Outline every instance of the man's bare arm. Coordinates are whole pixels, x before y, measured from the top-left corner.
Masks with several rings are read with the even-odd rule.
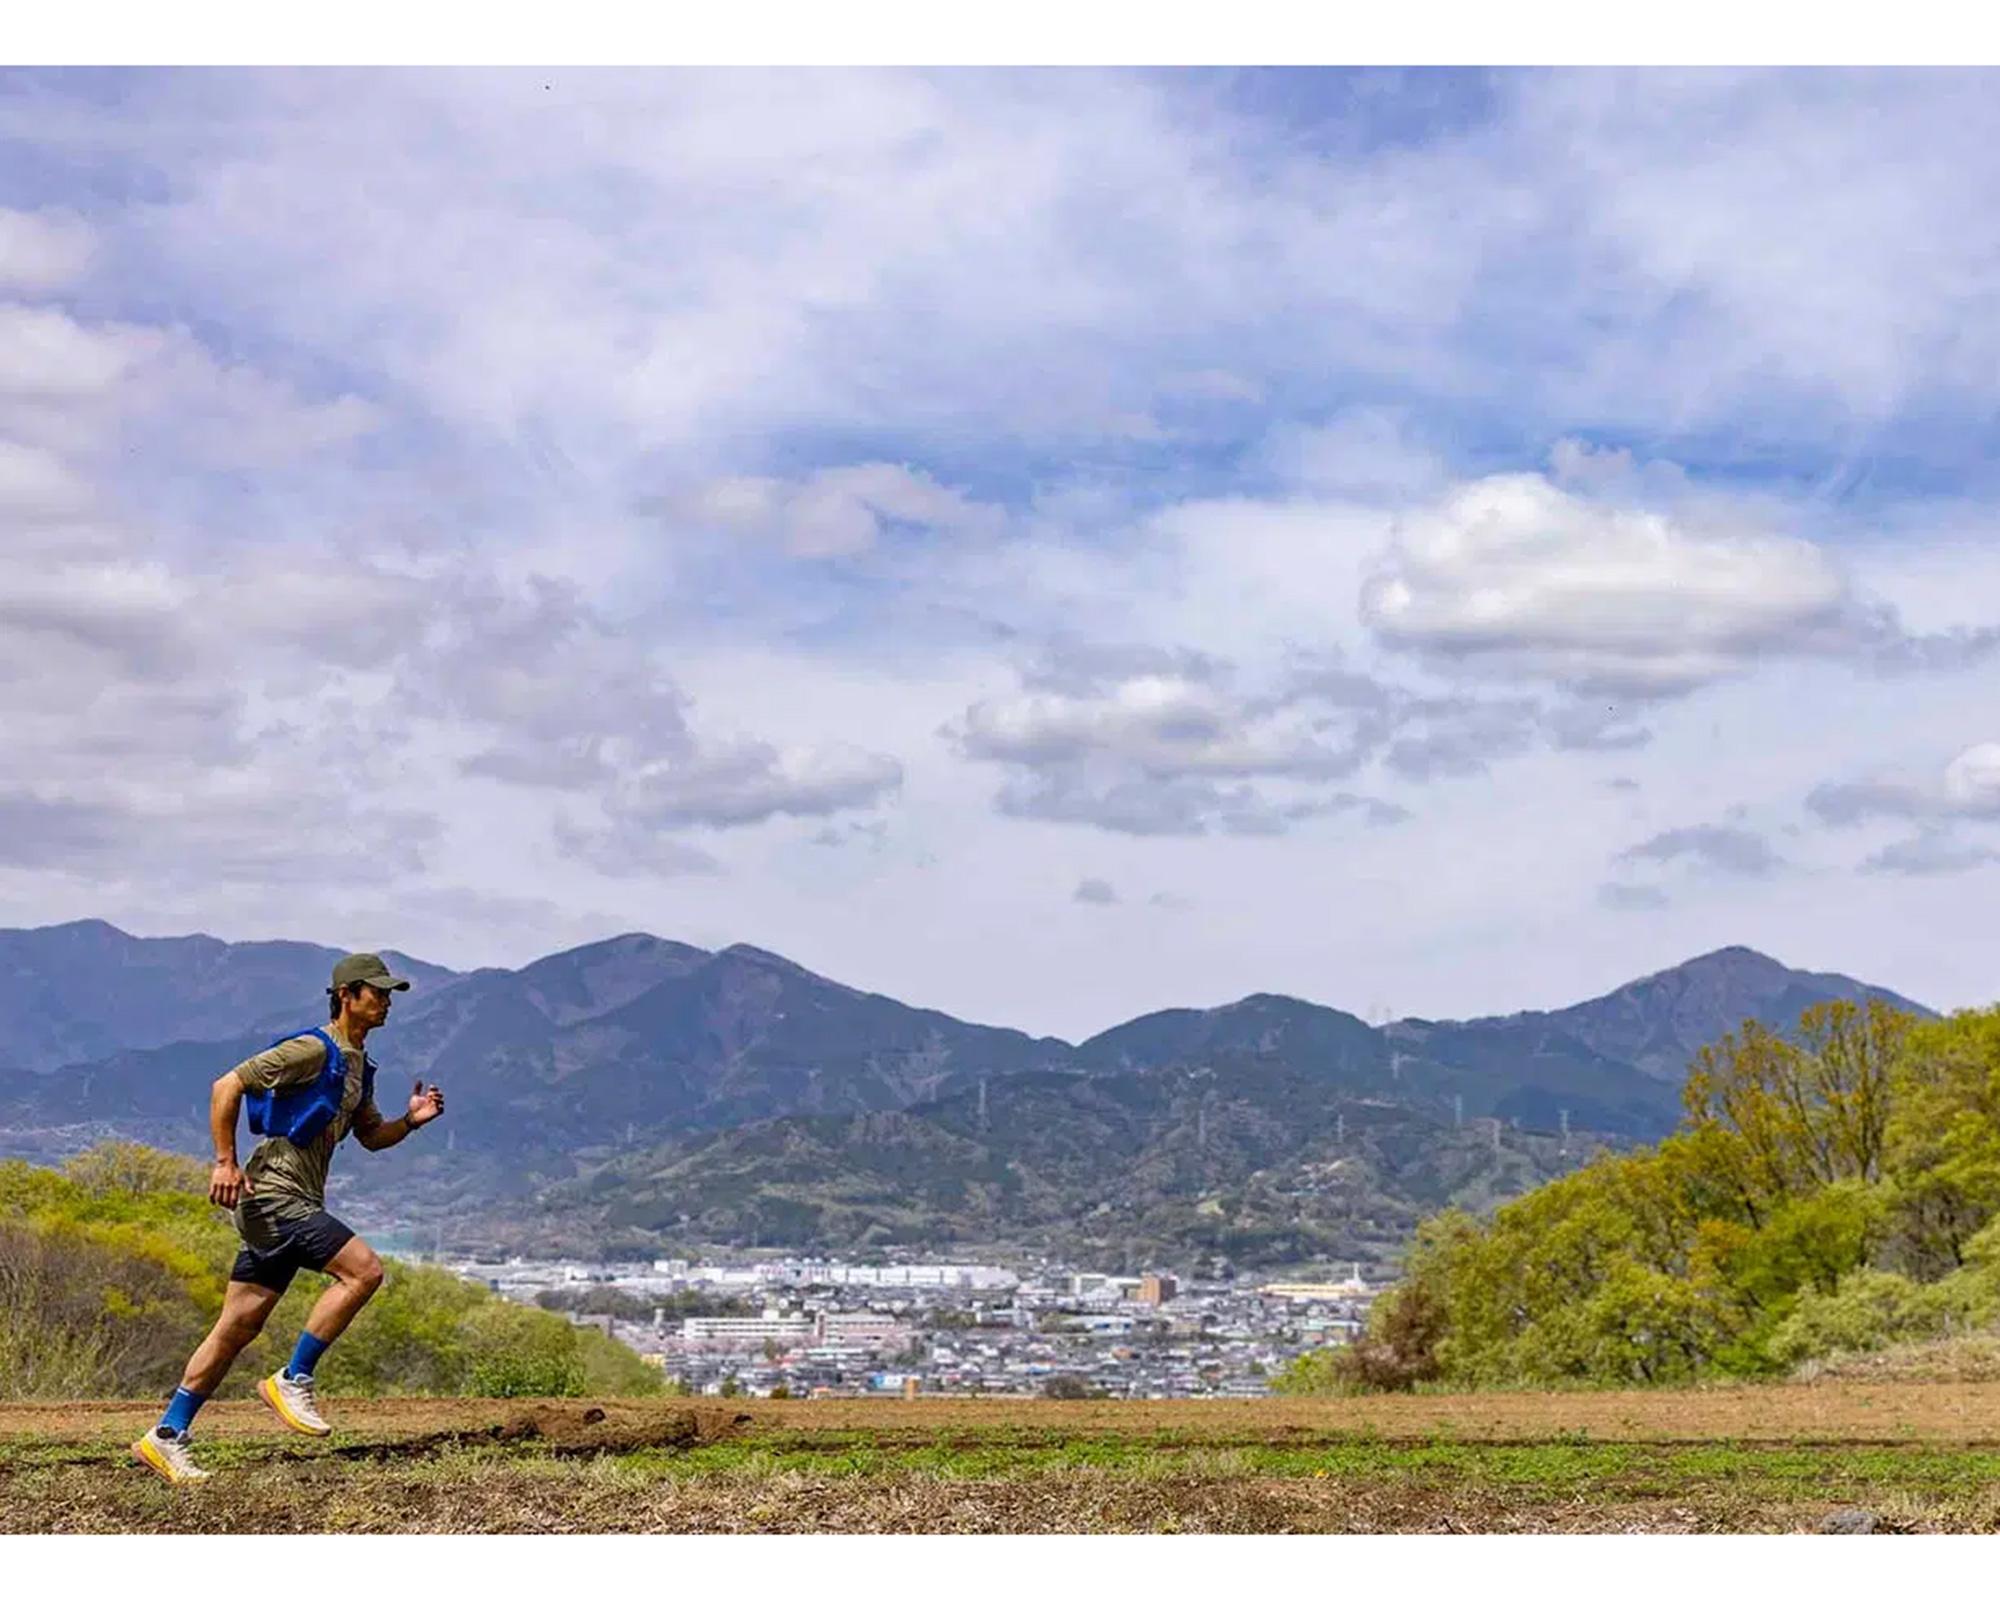
[[[358,1109],[354,1124],[355,1138],[363,1147],[372,1151],[386,1149],[399,1143],[416,1128],[442,1114],[444,1107],[442,1091],[434,1084],[427,1088],[421,1080],[417,1080],[405,1115],[394,1121],[385,1121],[371,1100]]]
[[[365,1149],[374,1151],[388,1148],[401,1141],[410,1131],[405,1120],[391,1122],[383,1118],[378,1108],[371,1102],[366,1102],[357,1110],[353,1126],[355,1141]]]
[[[251,1186],[238,1165],[236,1155],[236,1122],[245,1090],[234,1070],[215,1080],[211,1094],[210,1123],[215,1159],[208,1193],[213,1204],[233,1209],[242,1196],[252,1193]]]

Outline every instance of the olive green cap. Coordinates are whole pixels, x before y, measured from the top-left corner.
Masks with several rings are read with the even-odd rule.
[[[335,993],[356,982],[364,982],[375,988],[386,990],[408,990],[411,986],[409,980],[392,974],[380,955],[372,952],[348,954],[334,965],[329,993]]]

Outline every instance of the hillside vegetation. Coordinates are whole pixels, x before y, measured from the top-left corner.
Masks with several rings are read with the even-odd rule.
[[[1246,1055],[1103,1074],[1021,1073],[995,1082],[985,1094],[961,1094],[900,1111],[777,1120],[683,1138],[610,1162],[586,1180],[550,1187],[522,1241],[555,1250],[564,1239],[589,1238],[606,1252],[653,1253],[733,1240],[798,1249],[873,1250],[890,1244],[958,1248],[1012,1244],[1132,1271],[1160,1262],[1272,1267],[1314,1260],[1387,1260],[1400,1251],[1423,1215],[1450,1204],[1479,1209],[1583,1163],[1598,1139],[1453,1122],[1338,1081],[1326,1068]]]
[[[110,1142],[72,1158],[59,1172],[17,1161],[0,1162],[0,1400],[135,1396],[170,1392],[217,1311],[238,1240],[206,1197],[206,1172],[197,1162],[134,1144]],[[514,1304],[441,1270],[388,1259],[385,1284],[318,1369],[322,1392],[332,1395],[434,1394],[491,1396],[642,1393],[658,1389],[657,1375],[622,1345],[548,1312]],[[294,1343],[322,1280],[307,1272],[279,1305],[261,1338],[238,1362],[219,1393],[225,1398],[246,1395]]]
[[[1775,1374],[1832,1357],[1978,1332],[2000,1320],[2000,1008],[1923,1021],[1873,999],[1864,1008],[1844,1001],[1808,1007],[1789,1039],[1753,1022],[1701,1052],[1686,1078],[1682,1128],[1657,1146],[1604,1157],[1502,1206],[1486,1221],[1449,1209],[1421,1225],[1401,1285],[1378,1304],[1366,1337],[1350,1348],[1303,1357],[1282,1379],[1292,1392],[1425,1386],[1635,1385]]]

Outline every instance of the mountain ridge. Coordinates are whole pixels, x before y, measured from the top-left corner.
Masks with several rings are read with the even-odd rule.
[[[684,1216],[763,1238],[812,1231],[850,1244],[990,1228],[1020,1239],[1039,1229],[1110,1257],[1109,1228],[1163,1248],[1375,1250],[1427,1203],[1544,1178],[1597,1145],[1657,1138],[1680,1116],[1675,1079],[1694,1049],[1750,1017],[1782,1030],[1815,998],[1901,997],[1841,975],[1801,973],[1743,946],[1724,947],[1564,1009],[1448,1023],[1408,1018],[1376,1027],[1340,1009],[1265,991],[1214,1007],[1151,1011],[1074,1043],[960,1019],[826,979],[774,952],[741,942],[716,951],[632,931],[508,967],[453,971],[394,957],[431,980],[398,1000],[389,1025],[370,1042],[387,1085],[417,1077],[445,1083],[454,1108],[443,1138],[418,1139],[392,1163],[344,1162],[334,1187],[359,1218],[472,1213],[529,1237],[559,1195],[571,1228],[634,1230]],[[43,974],[66,951],[110,956],[40,993],[94,993],[99,1019],[132,1021],[136,1044],[36,1072],[0,1051],[0,1154],[55,1155],[108,1133],[203,1149],[208,1083],[285,1028],[316,1020],[332,950],[305,944],[257,944],[239,961],[213,940],[140,942],[103,923],[59,926],[37,957]],[[201,1019],[210,1036],[166,1041],[145,1000],[185,992],[214,970],[228,975],[231,1012]],[[1361,1167],[1341,1168],[1341,1128],[1373,1128]],[[1331,1211],[1318,1197],[1336,1168],[1366,1179]],[[301,1010],[275,1013],[257,980],[297,984]],[[1238,1206],[1235,1225],[1218,1233],[1189,1206]],[[1223,1160],[1229,1128],[1255,1131],[1243,1162]],[[635,1191],[622,1211],[587,1185],[630,1181]],[[1189,1160],[1218,1193],[1188,1198]],[[1014,1117],[1055,1119],[1051,1128],[1003,1128]],[[0,934],[17,958],[27,932]]]
[[[178,949],[263,959],[276,969],[256,973],[257,982],[291,982],[304,995],[319,995],[325,984],[318,971],[344,952],[299,939],[229,942],[205,933],[162,936],[133,935],[98,917],[31,928],[0,928],[0,976],[23,977],[21,947],[37,937],[76,945],[85,938],[124,953]],[[687,960],[705,961],[728,957],[808,977],[816,983],[857,997],[894,998],[818,974],[777,952],[741,940],[713,951],[635,929],[546,954],[518,967],[492,966],[455,969],[390,949],[383,953],[417,980],[418,986],[402,1003],[405,1012],[430,1000],[440,987],[473,978],[534,980],[549,970],[601,952],[670,951]],[[1886,988],[1835,974],[1792,968],[1748,946],[1728,944],[1563,1007],[1451,1019],[1405,1017],[1380,1025],[1380,1029],[1516,1025],[1535,1019],[1570,1019],[1676,977],[1698,977],[1725,966],[1762,975],[1783,974],[1794,988],[1870,993],[1921,1015],[1936,1015],[1927,1007]],[[1269,991],[1256,991],[1211,1007],[1169,1007],[1137,1015],[1073,1042],[1000,1023],[960,1023],[964,1026],[995,1029],[1088,1052],[1112,1035],[1157,1018],[1209,1019],[1274,1002],[1350,1018],[1358,1027],[1375,1027],[1332,1003]],[[50,1061],[48,1050],[33,1047],[33,1022],[0,1044],[0,1070],[42,1070],[94,1058],[87,1053]],[[161,1040],[161,1027],[169,1030],[168,1038],[223,1038],[238,1029],[225,1022],[206,1024],[197,1033],[174,1033],[175,1022],[148,1017],[141,1036],[122,1040],[99,1056]],[[288,1019],[288,1008],[258,1000],[253,1020]],[[905,1008],[940,1018],[952,1014],[898,1000]],[[102,992],[89,989],[90,1011],[98,1010]],[[49,1063],[41,1066],[26,1064],[24,1056]]]

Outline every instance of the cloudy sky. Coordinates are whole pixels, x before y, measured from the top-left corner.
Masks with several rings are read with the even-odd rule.
[[[969,1017],[1077,1037],[1145,1009],[1282,990],[1366,1014],[1462,1015],[1564,1003],[1726,943],[1887,983],[1935,1005],[1990,1004],[2000,853],[2000,98],[1989,75],[1948,73],[557,72],[19,72],[0,76],[0,925],[104,916],[134,931],[395,945],[448,964],[511,963],[620,930],[772,948],[834,978]]]

